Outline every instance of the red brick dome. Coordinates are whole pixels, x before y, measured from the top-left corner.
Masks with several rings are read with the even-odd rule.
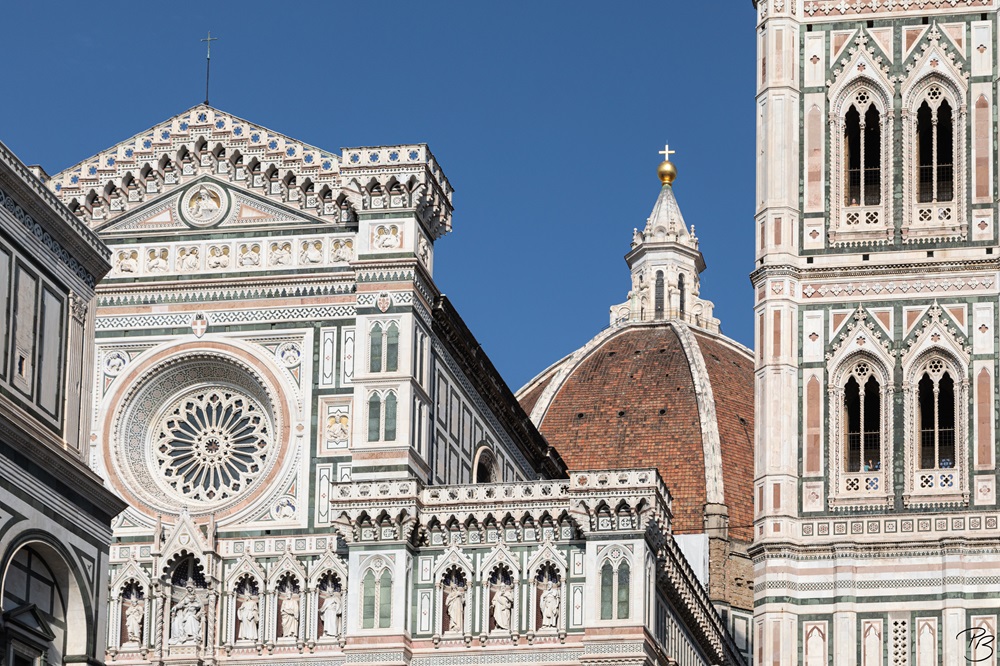
[[[632,467],[656,467],[673,495],[674,533],[703,533],[706,504],[725,504],[728,508],[731,537],[749,542],[753,517],[753,464],[754,366],[751,351],[720,334],[710,333],[677,320],[636,322],[606,330],[586,345],[545,370],[518,393],[520,404],[572,470]]]

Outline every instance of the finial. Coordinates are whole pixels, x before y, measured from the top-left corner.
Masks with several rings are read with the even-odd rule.
[[[670,160],[670,155],[674,154],[677,152],[669,149],[669,144],[666,144],[663,151],[659,151],[659,154],[664,155],[664,161],[660,163],[657,169],[657,174],[661,181],[665,185],[670,185],[675,179],[677,175],[677,169]]]

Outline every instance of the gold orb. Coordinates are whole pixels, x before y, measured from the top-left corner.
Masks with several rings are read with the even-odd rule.
[[[675,179],[677,175],[677,170],[673,163],[666,161],[662,161],[658,167],[657,174],[662,184],[671,184]]]

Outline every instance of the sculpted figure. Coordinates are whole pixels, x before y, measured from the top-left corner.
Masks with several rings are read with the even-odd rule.
[[[259,619],[259,610],[258,601],[255,596],[248,596],[242,603],[237,613],[237,615],[241,623],[237,638],[239,640],[249,640],[256,641],[259,637],[259,631],[258,627]]]
[[[348,417],[344,415],[337,416],[336,415],[328,417],[326,432],[328,442],[339,442],[346,441],[349,437],[348,425],[349,421]]]
[[[201,639],[202,632],[203,610],[202,604],[194,594],[193,587],[189,585],[186,594],[171,611],[172,618],[170,636],[167,644],[174,645],[197,644]]]
[[[271,265],[282,266],[290,265],[292,257],[289,244],[285,243],[286,244],[272,244],[271,246],[270,261]]]
[[[191,218],[198,220],[205,220],[210,218],[216,214],[219,210],[219,206],[213,198],[207,188],[202,186],[191,200],[189,204],[188,211]]]
[[[300,258],[301,262],[305,264],[317,264],[321,263],[323,258],[322,245],[321,241],[305,242]]]
[[[282,598],[280,610],[282,634],[282,638],[296,638],[298,634],[299,597],[298,593],[291,593]]]
[[[215,246],[211,248],[210,253],[206,261],[207,267],[211,269],[226,268],[229,266],[229,247],[223,248]]]
[[[119,272],[124,273],[136,273],[138,270],[137,254],[134,250],[130,252],[126,251],[120,252],[118,256],[119,260],[118,265]]]
[[[259,248],[256,244],[251,246],[241,246],[240,265],[247,267],[259,266],[260,262]]]
[[[542,628],[556,628],[558,623],[558,619],[561,600],[559,585],[555,582],[550,580],[543,591],[540,598],[540,608],[542,615]]]
[[[376,248],[386,249],[397,248],[400,244],[398,230],[395,226],[387,227],[379,226],[376,232],[375,245]]]
[[[142,639],[142,629],[144,618],[144,602],[140,599],[136,599],[127,607],[125,620],[127,640],[126,638],[126,644],[139,644]]]
[[[341,591],[334,591],[325,599],[320,609],[320,612],[323,618],[323,636],[339,636],[341,632],[341,625],[343,609],[343,599]]]
[[[343,262],[350,261],[353,257],[352,245],[351,241],[347,240],[345,241],[338,241],[334,242],[332,256],[332,261],[337,262]]]
[[[194,247],[186,251],[182,250],[180,255],[178,258],[178,268],[183,271],[193,271],[199,269],[199,261],[198,248]]]
[[[449,623],[448,632],[464,633],[464,619],[466,588],[454,583],[445,588],[447,593],[445,601],[449,614]]]
[[[148,254],[147,269],[150,272],[166,272],[169,267],[167,260],[168,253],[166,249],[162,249],[157,252],[156,250],[150,250]]]
[[[513,586],[502,583],[495,586],[496,590],[492,603],[493,615],[494,621],[498,629],[510,630],[511,616],[514,601],[513,594]]]

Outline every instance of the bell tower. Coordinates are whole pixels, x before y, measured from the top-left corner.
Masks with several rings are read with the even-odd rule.
[[[981,569],[997,550],[996,443],[997,346],[996,87],[997,2],[990,0],[956,3],[905,2],[843,3],[836,0],[757,0],[757,161],[755,270],[756,386],[754,521],[755,604],[754,661],[771,666],[835,663],[853,666],[997,663],[983,637],[997,634],[1000,584]]]

